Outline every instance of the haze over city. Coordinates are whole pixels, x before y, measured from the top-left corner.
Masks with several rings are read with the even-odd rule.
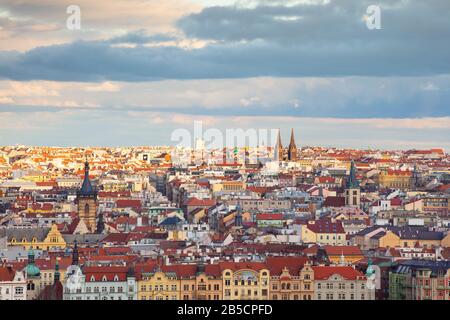
[[[442,12],[448,12],[450,4],[445,0],[433,1],[433,5],[416,1],[378,1],[382,8],[380,29],[368,30],[365,20],[366,10],[372,1],[307,1],[297,0],[275,1],[228,1],[179,0],[157,1],[76,1],[81,13],[80,28],[72,30],[67,27],[69,1],[24,1],[4,0],[0,5],[0,145],[112,146],[153,145],[172,145],[171,132],[178,128],[192,128],[193,120],[200,120],[211,128],[295,128],[299,145],[311,145],[368,148],[449,148],[450,124],[450,51],[449,39],[450,21]],[[288,130],[283,130],[283,137],[288,139]]]

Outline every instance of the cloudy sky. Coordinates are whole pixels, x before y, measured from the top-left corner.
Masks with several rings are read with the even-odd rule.
[[[0,146],[13,144],[75,146],[170,145],[172,131],[181,128],[193,130],[193,121],[203,121],[204,128],[244,128],[280,128],[287,143],[290,127],[295,129],[298,144],[346,147],[403,149],[437,147],[450,148],[450,2],[446,0],[166,0],[19,0],[1,0],[0,5]],[[374,4],[381,8],[381,30],[370,30],[366,24],[367,7]],[[67,7],[74,4],[81,8],[81,29],[67,29]]]

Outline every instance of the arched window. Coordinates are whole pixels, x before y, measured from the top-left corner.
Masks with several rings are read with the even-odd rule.
[[[35,289],[35,284],[33,282],[29,282],[27,285],[27,290],[34,291]]]
[[[102,279],[103,282],[106,282],[107,280],[106,276],[104,275]]]
[[[87,203],[85,204],[84,213],[87,214],[89,213],[89,204]]]
[[[119,281],[119,279],[117,275],[114,276],[114,280],[115,282]]]

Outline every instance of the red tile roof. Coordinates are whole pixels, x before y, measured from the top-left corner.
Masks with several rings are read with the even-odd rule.
[[[341,276],[347,280],[355,280],[359,278],[364,279],[364,274],[356,270],[349,266],[313,266],[312,268],[314,272],[314,280],[325,280],[336,274]]]
[[[308,257],[278,257],[269,257],[265,260],[268,267],[271,276],[280,275],[285,267],[289,270],[290,275],[297,276],[304,265],[308,261]]]
[[[216,200],[212,199],[203,199],[191,198],[187,200],[186,205],[189,206],[208,207],[210,207],[216,205]]]
[[[324,248],[328,256],[333,255],[333,256],[338,255],[340,256],[342,254],[345,256],[349,256],[354,255],[358,256],[360,255],[362,256],[363,254],[361,250],[358,246],[337,246],[325,245]]]
[[[15,271],[11,268],[13,267],[0,267],[0,282],[8,282],[13,281],[15,275]]]
[[[218,264],[221,270],[222,271],[226,269],[229,269],[235,271],[237,270],[248,269],[256,271],[259,271],[263,269],[266,269],[267,267],[265,263],[257,262],[230,262],[226,261],[228,262],[219,262]]]
[[[86,277],[86,282],[102,282],[104,278],[108,281],[115,281],[115,277],[117,276],[117,281],[126,281],[128,269],[128,267],[124,266],[89,266],[83,268],[83,273]]]
[[[334,196],[330,196],[326,198],[323,204],[324,207],[344,207],[345,205],[345,197]]]
[[[332,222],[328,219],[320,219],[322,220],[309,221],[307,225],[307,228],[315,233],[345,233],[341,222],[340,221]]]
[[[141,200],[127,199],[118,199],[117,201],[116,199],[116,204],[117,208],[141,208]]]
[[[256,217],[257,220],[281,220],[283,219],[283,215],[281,214],[258,214]]]

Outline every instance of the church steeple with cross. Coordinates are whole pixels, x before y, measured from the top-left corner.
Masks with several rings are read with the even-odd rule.
[[[97,193],[92,186],[89,176],[89,163],[86,158],[84,166],[84,177],[82,185],[79,191],[78,189],[76,202],[78,206],[78,216],[86,225],[90,233],[94,233],[96,231],[97,209]]]

